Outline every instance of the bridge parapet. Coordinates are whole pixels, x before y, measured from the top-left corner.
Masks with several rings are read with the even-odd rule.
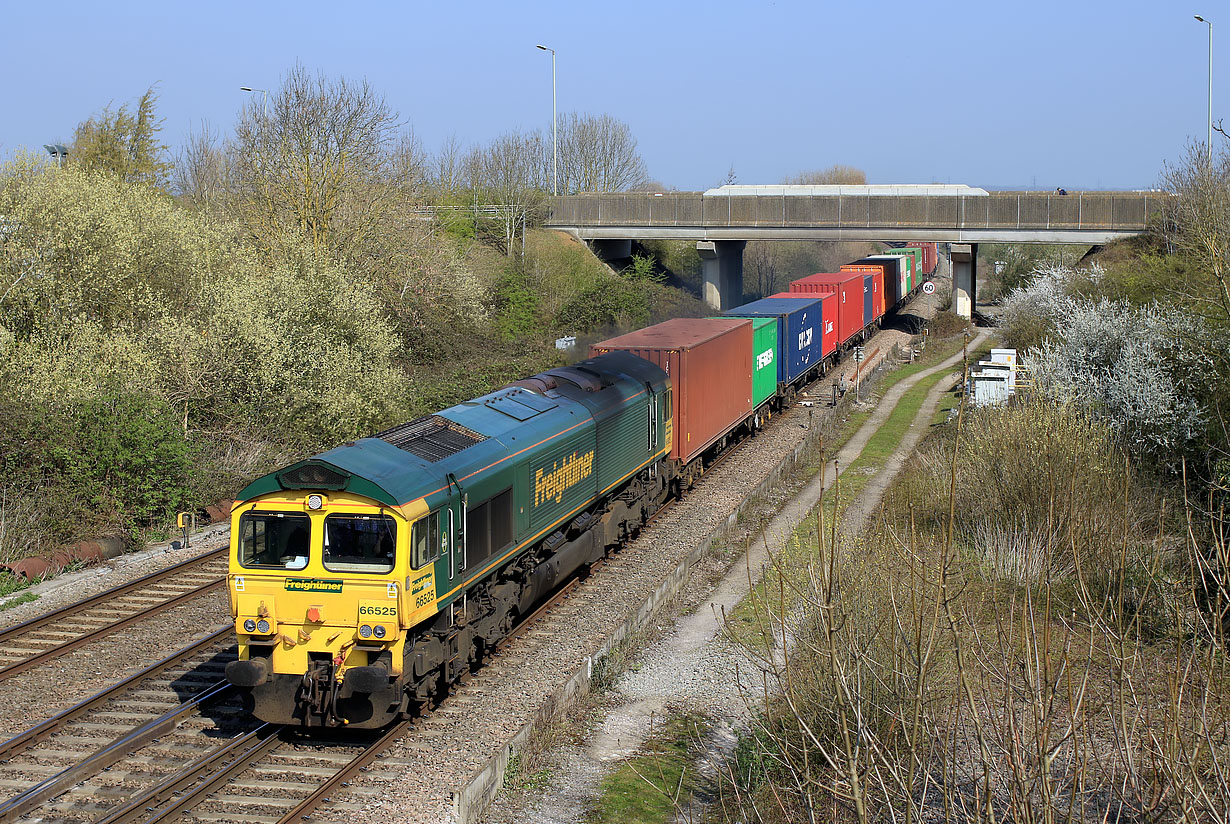
[[[657,194],[635,193],[589,194],[552,198],[546,226],[570,230],[586,239],[621,236],[641,239],[664,237],[707,239],[851,239],[973,241],[991,240],[1090,243],[1145,231],[1170,196],[1162,192],[1073,192],[1069,193],[1009,192],[955,196],[933,195],[892,196],[842,195],[733,195],[673,192]]]

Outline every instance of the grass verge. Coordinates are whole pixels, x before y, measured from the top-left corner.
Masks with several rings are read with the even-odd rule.
[[[584,820],[589,824],[669,824],[677,820],[677,811],[686,804],[697,782],[696,772],[691,767],[698,743],[704,739],[710,728],[710,721],[699,714],[667,717],[651,734],[640,753],[623,762],[600,782],[600,795],[594,808]]]
[[[797,526],[777,564],[789,576],[804,573],[817,545],[816,530],[820,522],[830,529],[840,505],[857,498],[898,447],[916,418],[930,390],[950,373],[943,370],[921,380],[903,394],[886,420],[869,439],[856,460],[843,471],[836,486],[825,491],[820,503],[824,518],[818,522],[814,511]],[[726,628],[738,643],[762,647],[774,635],[762,631],[769,622],[765,610],[780,616],[793,604],[793,590],[783,586],[774,587],[762,579],[730,614]],[[825,451],[830,456],[838,450],[870,416],[871,411],[853,414],[839,437],[840,443]],[[884,390],[901,380],[943,361],[951,352],[927,365],[912,364],[891,374]],[[816,461],[818,469],[826,459],[823,455]]]

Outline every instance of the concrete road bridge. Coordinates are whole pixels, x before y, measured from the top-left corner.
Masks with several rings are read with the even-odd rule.
[[[968,318],[975,299],[977,243],[984,242],[1100,244],[1141,233],[1161,211],[1169,195],[1158,191],[1092,192],[993,192],[962,185],[785,186],[729,185],[703,192],[585,194],[550,198],[546,227],[567,231],[590,243],[598,254],[610,260],[630,256],[632,241],[659,239],[695,240],[702,262],[705,300],[719,310],[738,304],[742,295],[742,253],[747,240],[886,241],[934,241],[950,245],[954,279],[954,308]]]

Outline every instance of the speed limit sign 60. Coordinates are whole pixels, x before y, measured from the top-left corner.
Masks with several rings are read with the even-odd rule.
[[[936,288],[934,283],[931,281],[926,281],[923,285],[923,289],[924,293],[929,294],[933,294]]]

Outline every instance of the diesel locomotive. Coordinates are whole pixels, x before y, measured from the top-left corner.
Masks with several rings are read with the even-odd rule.
[[[672,414],[671,384],[664,370],[633,354],[614,352],[531,377],[496,392],[332,450],[257,479],[240,492],[232,511],[232,544],[228,579],[240,657],[225,670],[230,682],[241,688],[250,711],[264,721],[314,727],[378,728],[442,695],[459,675],[479,662],[525,612],[560,580],[634,534],[668,496]]]

